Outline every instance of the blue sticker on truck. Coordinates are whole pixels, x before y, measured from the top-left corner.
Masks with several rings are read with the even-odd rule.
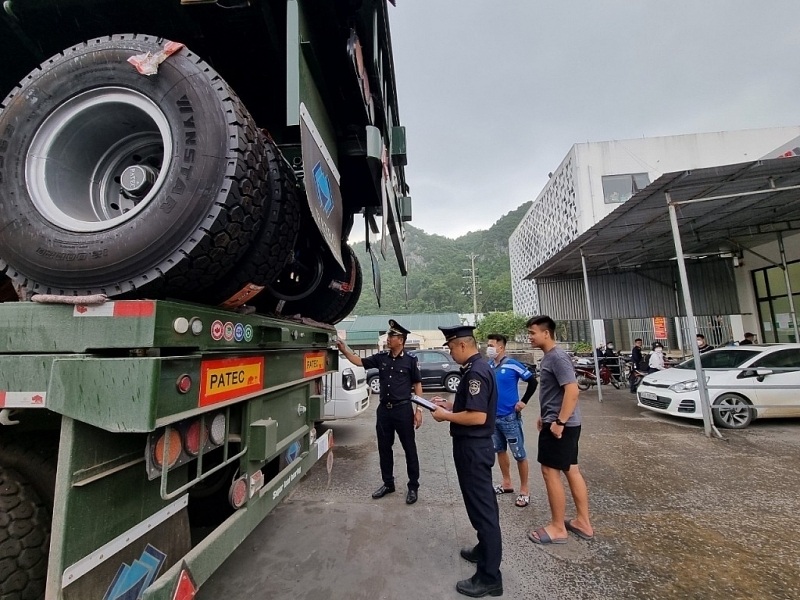
[[[324,171],[320,161],[313,168],[314,181],[319,203],[326,216],[330,216],[331,212],[333,211],[334,205],[333,195],[328,177]]]
[[[112,582],[102,600],[140,600],[144,592],[157,577],[166,559],[166,554],[149,544],[148,544],[139,558],[130,565],[123,563],[119,568]]]

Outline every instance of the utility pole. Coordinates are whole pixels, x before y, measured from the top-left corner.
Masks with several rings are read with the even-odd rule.
[[[480,292],[478,286],[478,280],[475,267],[475,260],[480,256],[473,253],[471,253],[466,256],[471,260],[471,269],[463,269],[466,274],[462,277],[471,283],[471,293],[473,300],[473,311],[474,323],[477,324],[477,320],[478,306],[477,297]],[[467,288],[467,294],[469,294],[469,288]]]

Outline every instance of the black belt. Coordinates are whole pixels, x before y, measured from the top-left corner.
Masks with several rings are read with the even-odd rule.
[[[402,400],[404,401],[394,402],[388,402],[382,403],[382,407],[383,406],[388,409],[391,409],[410,403],[410,400]]]

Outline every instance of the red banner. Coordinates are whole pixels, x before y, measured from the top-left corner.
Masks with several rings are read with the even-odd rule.
[[[667,339],[666,317],[653,317],[654,339]]]

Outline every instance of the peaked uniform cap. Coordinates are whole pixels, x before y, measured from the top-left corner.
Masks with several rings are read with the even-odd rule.
[[[411,332],[405,328],[400,325],[396,320],[392,319],[388,321],[389,325],[389,329],[387,333],[389,335],[393,335],[408,336]]]
[[[448,342],[454,339],[462,337],[469,337],[474,335],[475,326],[463,325],[457,325],[455,326],[450,326],[446,327],[440,326],[438,327],[442,332],[445,338],[446,342]]]

